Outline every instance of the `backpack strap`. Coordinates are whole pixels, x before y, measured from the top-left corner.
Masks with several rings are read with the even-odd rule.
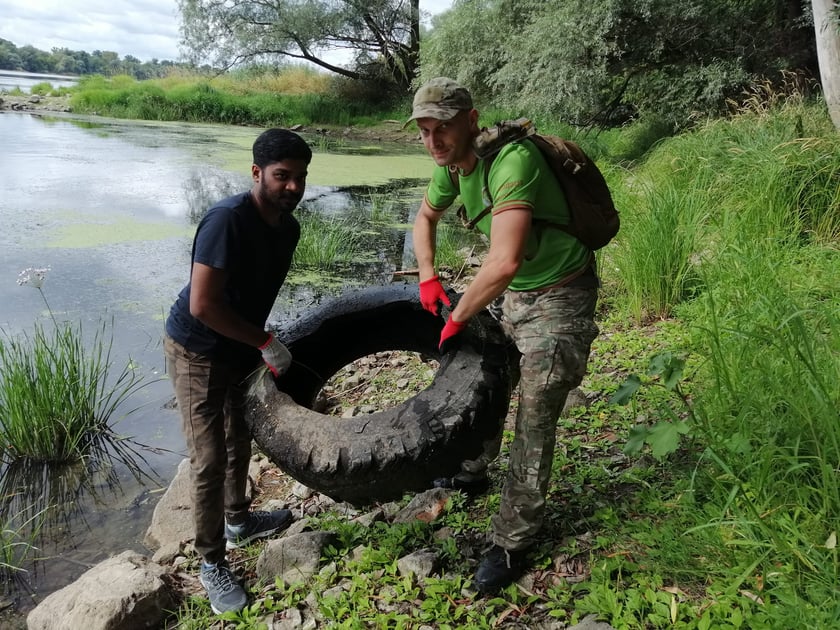
[[[492,202],[487,206],[473,219],[468,219],[465,205],[461,204],[456,212],[458,217],[466,228],[471,230],[475,228],[479,221],[493,211],[493,205],[489,190],[489,171],[497,153],[494,153],[483,159],[486,165],[484,172],[484,186],[483,190],[487,198]],[[457,166],[456,167],[450,165],[447,169],[450,180],[457,191],[460,193],[460,186]]]

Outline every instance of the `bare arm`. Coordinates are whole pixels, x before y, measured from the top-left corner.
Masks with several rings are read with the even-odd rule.
[[[464,322],[480,311],[505,291],[521,265],[531,225],[531,213],[528,207],[514,207],[492,217],[489,252],[477,274],[466,290],[452,313],[452,318],[457,321]]]
[[[415,255],[418,262],[419,278],[421,282],[435,276],[435,271],[434,261],[436,249],[436,235],[437,225],[443,213],[433,210],[424,199],[416,216],[413,229],[413,240]]]
[[[191,275],[190,313],[205,325],[222,335],[254,347],[258,347],[267,341],[268,334],[262,329],[245,320],[234,311],[225,300],[224,293],[228,272],[199,263],[193,263]]]

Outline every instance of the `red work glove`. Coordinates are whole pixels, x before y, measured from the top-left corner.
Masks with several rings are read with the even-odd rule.
[[[281,375],[287,371],[291,363],[292,357],[289,351],[273,334],[269,333],[269,338],[263,345],[258,348],[261,351],[263,360],[275,378]]]
[[[439,310],[438,301],[442,301],[447,307],[452,305],[442,286],[437,275],[419,283],[419,291],[421,303],[424,309],[437,316]]]
[[[451,313],[441,333],[439,348],[442,354],[446,354],[449,350],[453,349],[456,344],[457,336],[464,331],[467,327],[468,322],[460,322],[453,320]]]

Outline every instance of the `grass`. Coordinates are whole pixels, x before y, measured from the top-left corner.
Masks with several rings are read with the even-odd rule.
[[[84,456],[94,437],[109,430],[109,424],[117,409],[142,383],[129,363],[113,378],[111,360],[112,339],[107,325],[103,323],[89,344],[80,325],[59,324],[52,331],[37,323],[32,334],[0,339],[0,412],[0,432],[3,461],[11,462],[24,458],[58,463],[79,460]]]
[[[70,104],[74,112],[144,120],[180,120],[194,122],[211,122],[238,125],[283,126],[322,124],[347,126],[352,125],[368,125],[390,115],[381,103],[341,100],[329,79],[324,75],[302,67],[289,67],[282,70],[244,71],[213,77],[178,73],[166,78],[138,81],[126,75],[107,78],[98,75],[84,76],[77,86],[70,88]]]
[[[38,550],[35,544],[39,536],[44,517],[44,512],[40,511],[22,520],[20,513],[0,519],[0,583],[6,584],[25,571],[22,567],[28,562],[35,557]]]
[[[364,232],[358,229],[357,225],[347,220],[331,220],[313,209],[302,207],[295,213],[301,225],[301,236],[294,254],[293,268],[335,272],[356,264],[372,260],[375,254],[372,247],[367,246]]]
[[[489,517],[497,509],[505,459],[499,459],[490,496],[471,504],[455,497],[432,526],[409,529],[382,522],[370,530],[348,530],[336,514],[316,518],[313,527],[341,532],[345,542],[326,558],[336,569],[302,584],[255,584],[261,613],[301,608],[307,597],[335,627],[501,627],[544,622],[575,623],[592,612],[616,628],[833,628],[838,617],[837,534],[840,510],[840,421],[837,383],[840,379],[840,263],[837,245],[836,175],[840,166],[838,141],[821,107],[792,99],[769,108],[750,108],[727,120],[710,121],[674,138],[662,139],[655,126],[633,131],[613,151],[624,166],[605,164],[622,212],[623,232],[599,254],[606,303],[584,387],[595,399],[560,421],[545,529],[532,556],[537,581],[528,591],[511,587],[494,599],[469,595],[470,555],[487,530]],[[392,573],[396,558],[430,545],[442,559],[441,572],[418,583]],[[446,250],[446,228],[439,237],[439,251]]]
[[[346,521],[338,510],[311,517],[311,527],[335,532],[338,542],[324,554],[326,570],[305,583],[249,583],[254,599],[247,611],[226,617],[227,627],[258,627],[261,619],[313,604],[333,627],[513,627],[555,620],[569,625],[593,612],[616,628],[833,628],[840,613],[837,533],[840,528],[840,416],[840,325],[837,179],[840,172],[840,142],[822,106],[792,98],[769,107],[752,104],[729,119],[709,121],[672,138],[653,123],[586,139],[601,155],[622,215],[623,231],[598,256],[604,287],[598,337],[583,386],[592,400],[560,420],[545,528],[532,555],[534,580],[527,589],[509,587],[497,598],[477,598],[468,590],[475,552],[483,545],[491,514],[498,508],[506,459],[497,461],[490,495],[471,504],[455,496],[435,523],[407,526],[384,522],[364,529]],[[312,233],[295,264],[322,269],[340,268],[368,255],[358,223],[322,222],[303,213],[304,233]],[[394,566],[403,554],[429,547],[442,559],[441,572],[423,582],[399,575]],[[203,597],[194,597],[176,613],[181,628],[217,625]],[[448,244],[451,228],[445,223],[438,236],[439,264],[463,268],[463,245]],[[183,98],[215,108],[220,100],[213,91],[184,83]],[[374,223],[388,224],[392,211],[374,199],[369,217]],[[178,86],[162,86],[148,95],[170,101]],[[127,84],[126,98],[144,93]]]
[[[137,454],[118,440],[112,426],[119,408],[145,384],[129,360],[115,375],[111,355],[113,343],[112,324],[102,321],[90,339],[80,325],[56,321],[42,288],[49,269],[30,269],[20,273],[17,284],[34,286],[39,292],[50,316],[47,325],[36,322],[32,332],[14,336],[6,334],[0,337],[0,509],[0,523],[4,523],[0,543],[0,567],[15,572],[30,555],[32,541],[38,538],[44,519],[53,514],[52,496],[63,487],[63,482],[40,487],[39,480],[53,477],[49,470],[69,465],[95,466],[110,444],[113,448],[109,456],[120,458],[136,475],[141,469],[134,458]],[[59,513],[76,503],[65,496],[57,503]],[[47,466],[43,474],[30,474],[43,465]],[[17,473],[22,470],[30,471],[21,478]]]

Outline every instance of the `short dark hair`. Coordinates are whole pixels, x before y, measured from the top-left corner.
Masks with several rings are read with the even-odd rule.
[[[297,159],[304,160],[307,164],[311,161],[312,151],[308,144],[297,134],[286,129],[272,128],[265,131],[258,136],[253,145],[253,163],[262,168],[274,162],[278,162],[288,159]]]

